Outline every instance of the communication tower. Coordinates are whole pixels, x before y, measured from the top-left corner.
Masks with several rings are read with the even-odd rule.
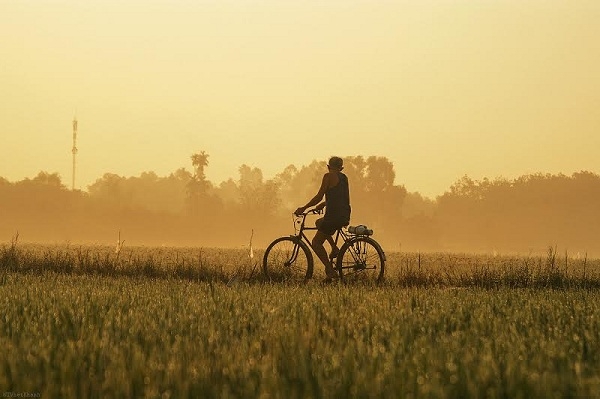
[[[76,118],[75,116],[72,123],[73,127],[73,143],[72,150],[73,160],[72,181],[72,190],[75,190],[75,186],[76,166],[76,155],[78,151],[76,145],[77,133],[77,129],[78,123]]]

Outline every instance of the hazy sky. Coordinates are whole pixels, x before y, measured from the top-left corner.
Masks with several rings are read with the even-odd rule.
[[[397,184],[432,197],[442,193],[465,173],[474,178],[514,177],[533,172],[570,173],[581,170],[600,171],[600,1],[432,0],[393,1],[359,0],[326,1],[246,0],[68,0],[56,1],[0,0],[0,175],[12,181],[34,176],[41,170],[60,173],[65,184],[71,186],[71,121],[76,112],[79,121],[77,186],[84,189],[107,171],[128,177],[152,170],[163,176],[183,166],[191,170],[190,154],[202,150],[210,154],[207,177],[217,184],[230,177],[237,178],[240,164],[261,168],[268,179],[291,163],[298,166],[334,155],[384,155],[395,164]]]

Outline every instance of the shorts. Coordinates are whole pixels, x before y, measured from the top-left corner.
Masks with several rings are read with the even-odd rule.
[[[325,234],[330,236],[334,234],[337,230],[349,224],[349,221],[345,220],[339,220],[341,219],[336,220],[331,218],[324,217],[317,220],[316,223],[317,230]]]

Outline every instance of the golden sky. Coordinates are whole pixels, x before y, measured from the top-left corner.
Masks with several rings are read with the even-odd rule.
[[[473,178],[513,177],[536,172],[569,174],[581,170],[600,171],[600,1],[432,0],[393,1],[359,0],[322,1],[252,0],[87,0],[0,0],[0,175],[12,181],[34,176],[41,170],[60,173],[65,184],[71,186],[71,120],[76,112],[79,121],[77,186],[84,189],[107,171],[128,177],[149,170],[164,176],[183,166],[191,170],[189,155],[202,149],[211,155],[207,175],[214,183],[237,176],[237,168],[243,163],[261,168],[268,179],[290,164],[300,165],[338,155],[386,156],[395,164],[397,183],[431,197],[441,194],[465,173]]]

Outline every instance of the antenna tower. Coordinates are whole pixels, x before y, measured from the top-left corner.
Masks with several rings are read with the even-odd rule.
[[[76,165],[76,155],[78,151],[76,145],[77,133],[77,129],[78,123],[76,118],[75,116],[72,123],[73,127],[73,145],[72,150],[73,160],[72,181],[72,190],[75,190],[75,185]]]

